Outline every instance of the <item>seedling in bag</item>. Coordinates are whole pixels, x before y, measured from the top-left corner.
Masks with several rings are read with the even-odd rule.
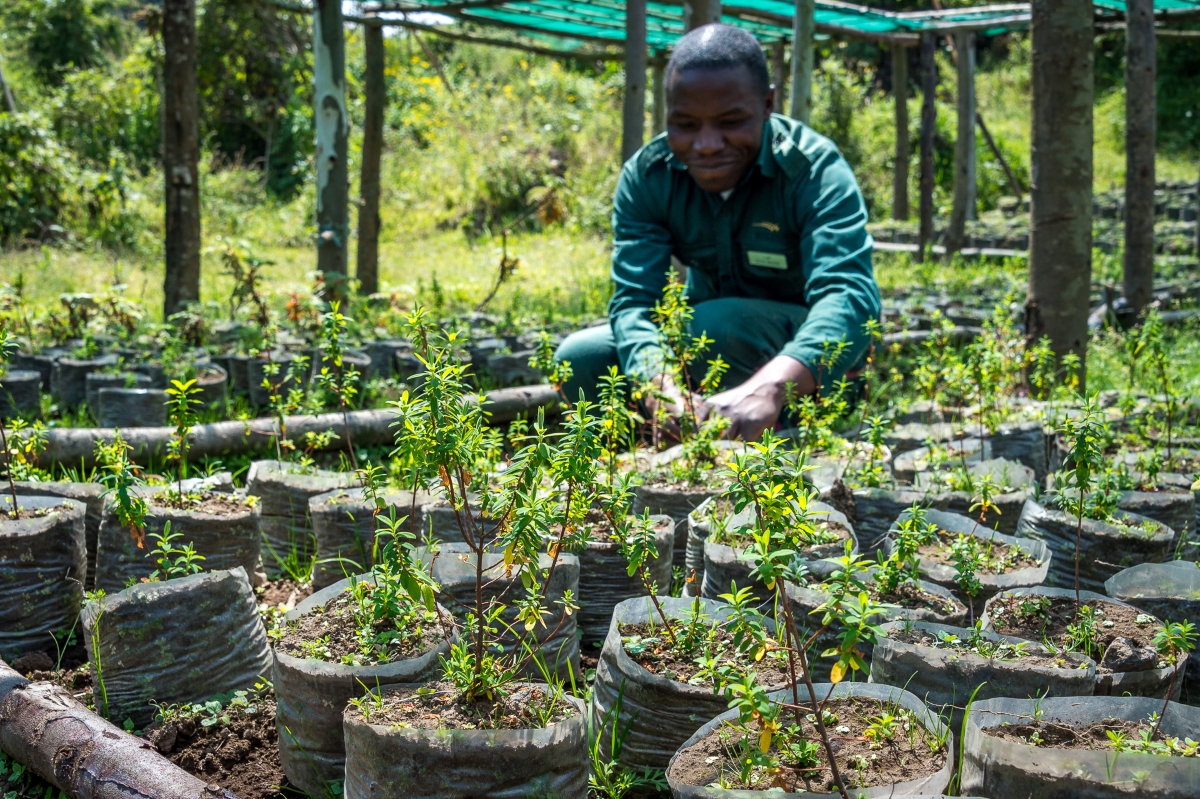
[[[186,381],[172,380],[171,386],[166,389],[169,398],[167,403],[169,416],[175,428],[169,446],[169,451],[178,464],[177,479],[177,492],[179,497],[183,498],[182,481],[187,477],[187,460],[188,438],[197,419],[196,407],[203,402],[196,397],[201,393],[194,378]]]

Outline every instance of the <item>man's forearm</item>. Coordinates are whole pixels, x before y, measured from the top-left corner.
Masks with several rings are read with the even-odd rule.
[[[758,370],[745,384],[749,387],[754,387],[778,392],[780,408],[785,398],[787,384],[793,385],[796,394],[802,396],[813,393],[816,389],[815,379],[810,370],[798,360],[786,355],[778,355]]]

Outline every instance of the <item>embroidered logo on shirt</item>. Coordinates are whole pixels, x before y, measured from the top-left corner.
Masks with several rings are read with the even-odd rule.
[[[752,227],[761,227],[769,231],[776,233],[780,232],[780,227],[775,223],[767,221],[760,221],[752,224]]]
[[[755,266],[779,270],[786,270],[788,266],[786,254],[778,253],[748,250],[747,255],[750,265]]]

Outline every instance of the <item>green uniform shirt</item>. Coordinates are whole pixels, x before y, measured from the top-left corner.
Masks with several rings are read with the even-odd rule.
[[[853,174],[833,143],[801,123],[780,115],[772,115],[765,128],[759,157],[727,199],[700,189],[671,151],[664,133],[651,141],[624,164],[614,198],[614,245],[612,275],[616,287],[608,311],[622,369],[638,379],[648,379],[661,371],[662,355],[651,310],[661,297],[673,255],[688,267],[688,296],[692,305],[720,297],[752,297],[806,306],[807,318],[780,353],[801,361],[816,377],[824,343],[845,339],[850,346],[834,368],[824,370],[822,383],[828,384],[860,361],[870,342],[863,325],[880,315],[880,299],[871,264],[872,240],[866,231],[867,211]]]

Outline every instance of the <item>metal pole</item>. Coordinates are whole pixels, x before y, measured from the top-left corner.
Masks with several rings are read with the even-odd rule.
[[[625,86],[622,123],[622,163],[639,150],[643,143],[645,119],[645,84],[647,60],[647,24],[645,0],[625,0]]]
[[[907,102],[908,96],[908,49],[898,44],[892,44],[892,79],[895,110],[896,139],[893,178],[893,218],[899,220],[907,220],[910,215],[908,196],[909,164],[909,139]]]
[[[812,107],[812,87],[814,67],[815,0],[795,0],[793,27],[791,94],[789,110],[792,117],[806,124],[810,123]]]

